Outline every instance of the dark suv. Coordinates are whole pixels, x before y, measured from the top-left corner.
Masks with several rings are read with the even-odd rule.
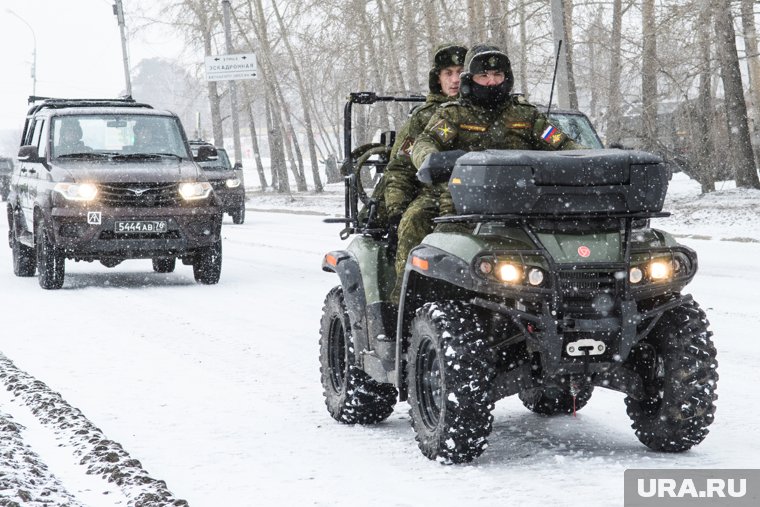
[[[208,179],[222,206],[224,212],[231,216],[234,224],[242,224],[245,219],[245,189],[242,165],[239,161],[232,165],[225,149],[201,140],[191,140],[189,144],[194,156],[204,146],[213,154],[206,160],[198,162]]]
[[[101,100],[79,99],[42,99],[31,97],[16,166],[13,172],[7,207],[10,246],[13,251],[13,268],[16,276],[33,276],[38,270],[40,287],[55,290],[63,285],[66,259],[90,261],[97,260],[107,267],[115,266],[125,259],[150,258],[156,272],[167,273],[173,271],[178,257],[184,264],[192,265],[195,279],[204,284],[218,283],[222,262],[221,225],[222,211],[211,185],[192,157],[182,125],[176,115],[127,99]],[[205,160],[211,152],[202,148],[195,160]]]
[[[4,157],[0,157],[0,196],[2,200],[6,200],[8,196],[10,188],[10,182],[14,164],[11,158]]]

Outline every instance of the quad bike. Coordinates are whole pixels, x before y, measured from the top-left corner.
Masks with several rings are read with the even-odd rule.
[[[338,274],[340,282],[326,297],[321,324],[320,355],[322,384],[330,416],[346,424],[380,423],[392,413],[396,401],[407,401],[419,448],[426,457],[445,463],[469,462],[485,451],[493,420],[491,412],[496,401],[516,394],[527,409],[545,416],[574,413],[588,403],[596,387],[625,392],[627,411],[638,439],[651,450],[682,452],[703,441],[714,418],[718,361],[705,314],[690,295],[681,293],[697,272],[697,254],[665,232],[650,227],[650,219],[669,215],[662,212],[669,173],[659,157],[643,152],[626,150],[586,150],[559,152],[495,151],[432,154],[418,175],[423,182],[448,181],[458,215],[439,218],[437,229],[409,254],[399,308],[388,300],[395,279],[393,253],[388,248],[387,230],[373,224],[375,201],[362,190],[359,175],[378,146],[356,151],[347,146],[346,213],[341,237],[355,236],[347,247],[324,255],[323,270]],[[363,215],[357,210],[360,199],[369,211]]]

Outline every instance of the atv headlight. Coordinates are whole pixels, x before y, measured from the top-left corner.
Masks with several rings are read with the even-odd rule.
[[[523,271],[521,266],[513,263],[505,262],[497,264],[496,272],[496,276],[500,281],[508,283],[518,283],[522,281],[523,277]]]
[[[229,188],[235,188],[239,187],[241,183],[239,179],[237,178],[226,179],[226,186]]]
[[[53,190],[59,193],[68,200],[79,201],[91,201],[96,197],[98,190],[95,184],[89,183],[57,183]]]
[[[531,268],[528,272],[528,283],[533,286],[539,286],[543,283],[544,279],[544,274],[542,270],[537,268]]]
[[[649,276],[653,281],[657,281],[666,280],[672,278],[673,271],[671,262],[662,260],[656,260],[649,263],[648,270]]]
[[[210,194],[212,188],[209,182],[184,182],[179,187],[179,192],[183,199],[188,200],[195,200],[207,198]]]
[[[632,267],[629,272],[629,280],[632,284],[636,284],[642,281],[643,277],[643,273],[641,269],[638,267]]]

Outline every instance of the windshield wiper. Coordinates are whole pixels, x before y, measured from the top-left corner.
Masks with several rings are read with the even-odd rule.
[[[128,153],[126,154],[119,154],[112,157],[115,159],[144,159],[167,158],[175,158],[181,160],[184,158],[179,155],[171,153]]]
[[[109,158],[110,155],[108,154],[96,152],[81,152],[79,153],[69,153],[55,156],[59,159],[62,158]]]

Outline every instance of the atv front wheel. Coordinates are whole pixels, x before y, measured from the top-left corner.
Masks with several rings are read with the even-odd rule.
[[[480,327],[470,306],[459,302],[448,301],[426,304],[418,309],[412,323],[407,370],[411,421],[416,434],[419,448],[426,457],[446,464],[470,462],[481,454],[487,448],[487,438],[492,429],[492,407],[489,391],[494,374],[489,359],[489,351]]]
[[[653,450],[668,452],[682,452],[701,442],[708,433],[708,427],[714,420],[716,394],[717,370],[716,350],[712,342],[706,316],[696,302],[690,302],[666,312],[660,319],[644,342],[637,346],[632,353],[630,367],[642,376],[647,397],[639,401],[626,396],[627,413],[633,422],[632,427],[640,441]]]
[[[583,386],[577,394],[574,402],[569,386],[566,388],[563,386],[550,386],[542,388],[530,389],[519,393],[519,398],[525,407],[534,412],[541,415],[552,416],[558,414],[570,414],[583,408],[589,400],[593,392],[593,386]]]
[[[390,384],[378,382],[374,380],[356,365],[355,353],[348,313],[345,304],[342,287],[334,287],[326,297],[321,321],[320,350],[320,365],[321,381],[324,389],[325,403],[330,414],[335,420],[347,424],[373,424],[381,422],[391,415],[397,398],[397,389]]]

